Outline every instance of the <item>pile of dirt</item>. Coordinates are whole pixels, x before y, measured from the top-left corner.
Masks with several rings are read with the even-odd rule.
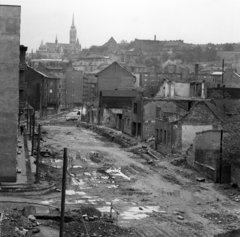
[[[100,221],[84,222],[80,221],[76,221],[68,223],[65,224],[64,233],[64,237],[77,237],[82,236],[80,237],[94,236],[111,237],[109,236],[124,237],[128,237],[133,236],[137,237],[137,235],[135,235],[131,229],[124,229],[113,223],[106,222],[102,220],[98,220]]]
[[[83,127],[91,130],[105,137],[110,140],[110,141],[115,142],[123,147],[128,147],[137,145],[138,143],[135,139],[128,136],[112,129],[106,127],[100,126],[94,124],[90,124],[83,122],[78,122],[77,126],[80,127],[82,126]]]
[[[81,215],[81,214],[83,215],[92,216],[96,216],[100,218],[101,216],[101,212],[92,206],[88,206],[84,205],[83,207],[83,205],[78,208],[80,209],[76,209],[72,210],[72,211],[77,213]]]

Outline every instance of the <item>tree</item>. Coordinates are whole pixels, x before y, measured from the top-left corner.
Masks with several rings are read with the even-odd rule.
[[[226,43],[225,45],[224,43],[223,50],[224,51],[234,51],[234,48],[232,44]]]

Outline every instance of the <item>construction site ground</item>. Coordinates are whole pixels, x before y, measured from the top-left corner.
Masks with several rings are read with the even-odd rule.
[[[139,237],[184,236],[188,237],[197,236],[240,236],[240,209],[239,202],[240,193],[238,188],[233,188],[229,185],[219,185],[207,180],[200,182],[195,179],[204,177],[187,165],[184,157],[179,155],[172,155],[164,156],[155,152],[153,157],[148,153],[146,145],[139,143],[135,146],[123,147],[113,141],[83,126],[81,122],[65,121],[65,116],[52,120],[42,121],[42,133],[41,150],[47,152],[41,158],[41,182],[55,181],[57,189],[43,195],[15,195],[11,204],[7,202],[7,194],[0,196],[3,211],[4,207],[10,217],[2,221],[6,223],[5,228],[11,219],[18,220],[23,214],[23,206],[36,205],[42,205],[48,207],[48,212],[37,215],[35,211],[36,219],[41,223],[39,233],[35,234],[29,231],[27,236],[59,236],[59,210],[61,203],[61,186],[63,149],[68,147],[68,174],[66,196],[66,207],[68,219],[65,224],[65,236],[132,236]]]

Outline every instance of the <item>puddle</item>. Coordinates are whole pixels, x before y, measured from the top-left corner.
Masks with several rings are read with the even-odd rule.
[[[55,201],[52,199],[49,200],[41,201],[42,204],[47,204],[45,205],[53,203]]]
[[[125,220],[135,219],[137,220],[145,218],[149,216],[148,214],[154,212],[162,212],[159,210],[159,206],[148,206],[140,207],[136,206],[134,207],[130,207],[126,210],[122,212],[120,210],[120,216],[119,214],[120,219]],[[105,213],[110,213],[110,205],[108,206],[98,207],[97,209],[102,212]],[[111,204],[110,202],[106,202],[106,204]]]
[[[82,195],[82,196],[87,194],[84,192],[72,190],[66,190],[66,194],[69,195]]]

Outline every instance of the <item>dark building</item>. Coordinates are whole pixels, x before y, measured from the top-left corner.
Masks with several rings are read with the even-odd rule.
[[[27,66],[25,60],[26,53],[27,49],[28,48],[20,44],[20,56],[19,73],[19,111],[23,111],[25,107],[26,101],[26,83],[25,79]]]
[[[32,68],[28,66],[27,69],[26,77],[27,89],[27,99],[29,103],[38,114],[36,115],[41,117],[44,116],[57,113],[58,112],[59,102],[59,79],[55,77],[52,75],[41,72]]]
[[[66,108],[71,108],[78,107],[82,106],[83,98],[83,71],[78,71],[76,70],[72,67],[68,67],[66,71],[65,90],[65,102]]]

